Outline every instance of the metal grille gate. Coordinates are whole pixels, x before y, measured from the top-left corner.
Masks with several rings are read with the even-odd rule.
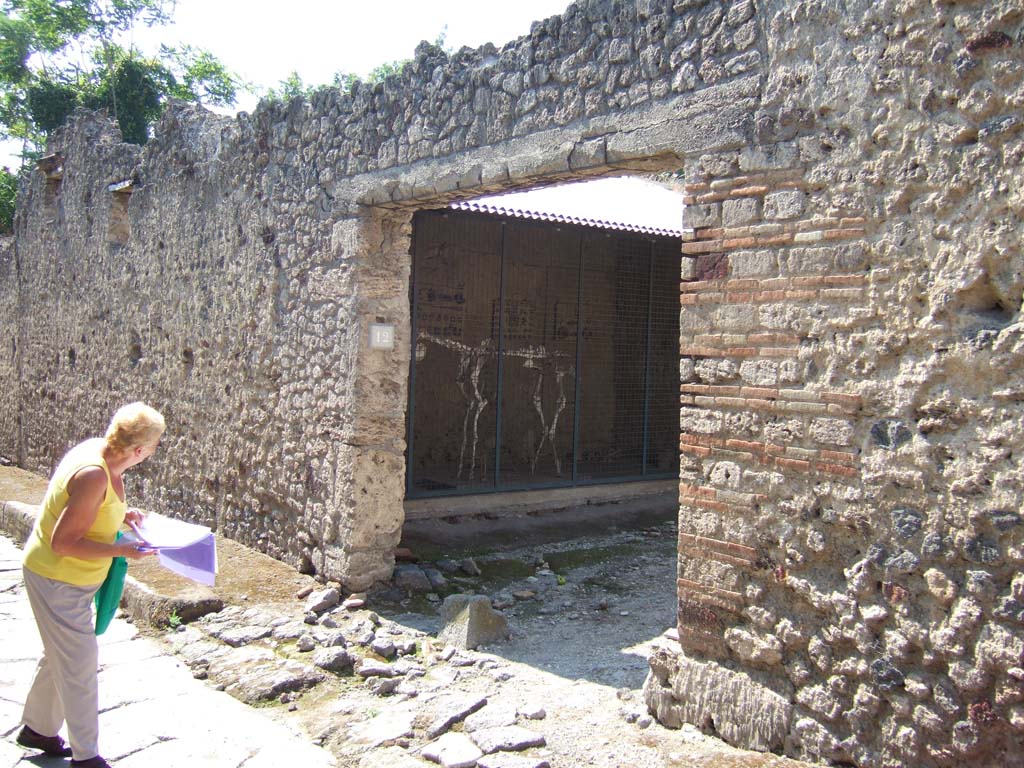
[[[408,421],[407,498],[466,494],[674,477],[678,470],[678,291],[680,260],[679,240],[451,211],[425,211],[415,216],[412,294],[413,340]]]

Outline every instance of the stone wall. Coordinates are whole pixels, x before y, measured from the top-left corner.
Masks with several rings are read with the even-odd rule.
[[[0,301],[0,328],[4,329],[0,342],[0,382],[11,407],[0,408],[0,457],[13,463],[17,461],[20,430],[19,411],[16,405],[19,400],[20,382],[17,367],[17,357],[19,345],[18,332],[18,313],[17,292],[8,288],[1,291],[4,299]],[[15,239],[10,236],[0,236],[0,285],[11,286],[16,285],[16,254]]]
[[[207,523],[289,562],[358,587],[389,575],[402,522],[412,212],[483,192],[628,170],[685,167],[688,198],[680,339],[681,408],[679,645],[656,652],[647,689],[649,705],[665,723],[695,722],[738,744],[866,766],[1019,764],[1024,733],[1024,598],[1020,463],[1022,331],[1021,168],[1024,151],[1024,13],[1017,1],[769,0],[589,1],[534,26],[531,34],[502,48],[445,54],[424,44],[403,76],[344,95],[332,90],[228,120],[182,104],[171,108],[142,150],[122,144],[107,120],[80,112],[51,145],[63,160],[32,176],[16,219],[15,279],[0,282],[0,391],[16,393],[0,422],[0,447],[26,468],[45,471],[70,442],[101,429],[114,404],[141,397],[166,410],[170,426],[162,451],[137,474],[133,497]],[[395,350],[369,349],[371,322],[395,324]],[[11,275],[12,259],[0,251],[0,269]]]
[[[693,275],[682,285],[679,636],[686,655],[658,651],[653,658],[647,700],[664,722],[694,721],[734,741],[819,759],[866,765],[1024,765],[1024,597],[1020,467],[1022,330],[1021,188],[1024,12],[1018,3],[762,3],[767,43],[765,89],[749,147],[689,158],[686,170]]]

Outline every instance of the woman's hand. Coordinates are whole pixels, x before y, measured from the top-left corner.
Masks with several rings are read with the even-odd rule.
[[[113,544],[114,556],[119,556],[131,559],[139,559],[150,556],[155,555],[157,551],[140,542],[127,542],[123,543]]]
[[[125,522],[130,525],[141,526],[145,520],[146,514],[142,510],[135,507],[128,507],[125,517]]]

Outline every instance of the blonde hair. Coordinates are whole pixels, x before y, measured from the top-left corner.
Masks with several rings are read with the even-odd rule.
[[[105,439],[108,446],[117,453],[127,453],[137,447],[156,443],[166,428],[164,417],[156,410],[141,402],[134,402],[120,408],[114,414],[105,434]]]

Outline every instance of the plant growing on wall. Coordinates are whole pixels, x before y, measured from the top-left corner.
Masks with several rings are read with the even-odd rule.
[[[0,0],[0,137],[22,140],[25,160],[40,154],[50,133],[64,123],[76,106],[105,110],[117,120],[126,141],[143,144],[168,97],[219,105],[232,104],[241,81],[209,52],[187,46],[176,48],[162,47],[155,56],[147,56],[131,45],[121,44],[135,28],[169,23],[172,0]]]
[[[371,85],[383,82],[389,77],[400,76],[404,68],[412,60],[407,59],[381,63],[376,66],[366,75],[365,79],[351,73],[338,71],[334,74],[330,83],[317,85],[305,83],[297,71],[292,71],[287,78],[281,80],[276,88],[269,89],[265,95],[268,99],[287,102],[298,96],[309,98],[318,91],[328,88],[337,88],[344,92],[351,92],[359,82],[365,82]],[[447,25],[445,25],[432,44],[449,55],[452,51],[445,43],[447,32]]]

